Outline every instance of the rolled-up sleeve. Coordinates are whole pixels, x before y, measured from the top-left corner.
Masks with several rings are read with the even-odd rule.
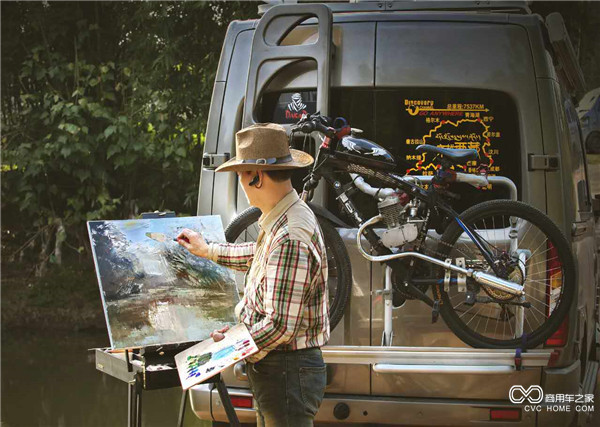
[[[289,239],[282,242],[269,252],[265,275],[265,286],[264,307],[266,315],[259,321],[253,325],[250,332],[259,350],[251,359],[256,359],[260,358],[280,344],[288,342],[295,336],[302,321],[307,296],[310,292],[311,280],[310,272],[313,255],[306,244],[298,240]]]
[[[209,259],[219,264],[232,269],[242,271],[247,271],[249,267],[249,262],[254,256],[256,248],[256,242],[247,242],[238,244],[228,243],[210,243],[208,249],[208,259]]]

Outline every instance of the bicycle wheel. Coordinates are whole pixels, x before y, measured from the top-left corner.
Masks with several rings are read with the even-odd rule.
[[[328,283],[330,332],[337,326],[342,317],[350,295],[352,280],[350,259],[343,241],[336,229],[325,219],[317,217],[322,231],[326,248],[328,267]],[[234,218],[225,231],[226,241],[233,243],[238,243],[257,240],[259,228],[257,221],[262,212],[258,208],[250,207]],[[240,283],[244,274],[236,273],[236,281]]]
[[[558,227],[544,214],[533,207],[521,202],[502,200],[493,200],[476,205],[466,210],[459,218],[481,237],[500,269],[502,278],[524,285],[525,295],[521,298],[478,283],[471,279],[466,280],[466,291],[475,296],[475,301],[467,302],[465,290],[459,291],[458,282],[451,280],[446,293],[443,279],[434,286],[435,296],[441,299],[440,312],[449,328],[464,342],[474,347],[497,348],[535,347],[542,343],[556,331],[567,314],[574,296],[575,286],[575,273],[574,260],[569,244]],[[486,272],[495,275],[479,250],[455,220],[443,234],[437,248],[439,256],[452,259],[463,258],[467,268]],[[444,277],[444,268],[439,268],[437,277]],[[517,303],[530,303],[529,307]]]

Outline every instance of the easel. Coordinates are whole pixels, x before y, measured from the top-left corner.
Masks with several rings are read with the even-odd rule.
[[[174,355],[197,343],[189,342],[166,345],[158,345],[121,351],[113,351],[109,349],[95,349],[96,369],[127,383],[128,387],[128,427],[142,427],[142,391],[176,387],[181,385],[175,364]],[[232,403],[226,386],[220,373],[199,384],[215,384],[222,402],[231,426],[239,427],[240,423]],[[182,394],[177,426],[182,427],[185,413],[189,390],[185,390]],[[175,218],[175,212],[152,212],[142,214],[142,219],[165,218]],[[162,369],[152,369],[158,365]]]
[[[195,342],[165,346],[156,346],[133,350],[126,350],[122,352],[114,352],[110,349],[95,349],[96,363],[96,368],[102,372],[112,376],[128,384],[128,427],[142,427],[142,390],[156,390],[181,386],[174,360],[174,355],[196,343]],[[239,427],[240,423],[232,403],[226,386],[220,373],[199,384],[215,384],[231,426]],[[183,392],[179,410],[177,426],[182,427],[189,393],[189,389]],[[163,369],[154,371],[153,367],[160,365]]]

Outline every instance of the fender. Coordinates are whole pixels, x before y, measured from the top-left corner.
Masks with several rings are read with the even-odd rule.
[[[327,219],[337,226],[345,228],[353,228],[347,224],[329,211],[321,206],[315,204],[311,202],[307,202],[307,204],[315,214],[316,216],[321,217]]]

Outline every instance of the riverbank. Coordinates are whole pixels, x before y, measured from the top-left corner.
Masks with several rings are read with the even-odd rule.
[[[70,260],[65,266],[52,266],[44,277],[36,278],[32,271],[33,266],[23,262],[2,263],[2,273],[1,322],[2,329],[13,328],[47,329],[67,331],[97,330],[105,330],[106,328],[101,299],[92,261]]]

